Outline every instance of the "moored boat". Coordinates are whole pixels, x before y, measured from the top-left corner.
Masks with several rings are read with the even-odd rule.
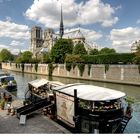
[[[15,79],[14,76],[12,76],[8,74],[9,75],[4,75],[0,76],[0,87],[5,89],[9,91],[13,91],[17,90],[17,84]]]
[[[71,84],[59,86],[54,88],[53,90],[55,95],[56,101],[56,108],[57,112],[56,113],[57,119],[61,121],[77,131],[77,132],[88,133],[123,133],[124,130],[128,122],[131,118],[131,107],[126,105],[128,104],[127,103],[125,99],[126,94],[123,92],[118,91],[106,88],[80,83],[74,83],[76,84]]]
[[[38,109],[42,108],[46,110],[45,114],[49,114],[54,118],[67,126],[76,132],[81,133],[123,133],[124,130],[127,124],[132,117],[131,113],[131,107],[125,99],[127,95],[123,92],[106,88],[90,85],[82,83],[67,84],[65,85],[57,82],[49,81],[45,79],[38,79],[28,83],[29,90],[25,95],[26,100],[28,99],[30,101],[30,105],[24,106],[26,107],[21,108],[17,111],[19,115],[25,114],[27,115],[32,112]],[[27,93],[31,96],[26,97],[28,94]]]
[[[34,102],[36,102],[38,100],[48,98],[53,98],[52,88],[62,85],[64,85],[64,84],[58,81],[51,81],[44,79],[35,79],[37,80],[30,81],[28,84],[27,90],[25,94],[25,101]]]

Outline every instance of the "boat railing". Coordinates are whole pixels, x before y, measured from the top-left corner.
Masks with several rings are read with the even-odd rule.
[[[117,117],[123,116],[123,112],[122,108],[118,109],[106,110],[95,111],[97,110],[91,111],[93,110],[84,109],[80,107],[79,108],[78,110],[80,111],[78,113],[81,115],[85,116],[86,114],[88,117],[89,113],[91,117],[91,113],[93,115],[98,115],[98,117],[105,118],[103,117],[108,118],[113,118],[114,116]]]

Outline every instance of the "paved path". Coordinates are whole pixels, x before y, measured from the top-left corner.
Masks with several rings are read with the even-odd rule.
[[[25,133],[32,134],[36,134],[40,133],[44,134],[51,133],[55,134],[60,133],[70,133],[70,132],[52,120],[51,120],[46,116],[42,115],[41,112],[36,113],[26,120],[26,125],[19,125],[19,119],[15,116],[7,115],[8,112],[5,105],[5,110],[0,110],[0,133],[10,133],[15,134],[19,133],[21,134]],[[12,102],[12,106],[15,107],[23,106],[22,105],[22,101],[20,100],[15,100]]]
[[[25,133],[32,134],[38,134],[40,133],[45,134],[49,133],[53,134],[64,133],[68,133],[66,134],[70,133],[70,132],[61,126],[57,124],[57,123],[51,120],[47,117],[43,115],[39,114],[41,113],[35,114],[31,117],[27,119],[26,124],[27,125],[19,125],[19,119],[16,118],[16,116],[7,115],[7,110],[0,110],[0,133],[10,133],[15,134],[19,133],[21,134]]]

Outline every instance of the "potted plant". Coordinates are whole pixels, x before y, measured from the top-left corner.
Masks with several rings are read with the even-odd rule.
[[[5,100],[1,100],[0,105],[2,110],[4,110],[5,102]]]

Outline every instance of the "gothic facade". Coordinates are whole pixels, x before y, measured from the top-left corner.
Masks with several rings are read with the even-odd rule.
[[[75,30],[70,32],[65,33],[64,30],[63,22],[62,7],[61,9],[61,15],[60,26],[59,33],[55,33],[54,30],[49,28],[44,31],[43,31],[41,27],[36,26],[32,27],[31,32],[31,39],[30,50],[33,54],[34,57],[39,55],[44,52],[50,52],[51,49],[55,43],[57,39],[61,38],[70,39],[72,40],[74,45],[76,45],[78,43],[84,43],[85,49],[88,50],[91,46],[85,42],[85,38],[81,31],[80,30],[80,29]]]

